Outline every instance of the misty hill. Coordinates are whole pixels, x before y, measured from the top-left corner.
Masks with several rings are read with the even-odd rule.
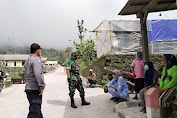
[[[0,54],[30,54],[30,47],[19,47],[5,46],[0,46]],[[62,52],[62,50],[59,50],[61,51],[52,48],[50,49],[43,48],[42,50],[42,55],[43,54],[47,55],[45,54],[47,52],[52,52],[50,53],[57,52]],[[43,52],[45,52],[44,54]]]
[[[5,46],[1,46],[0,49],[0,54],[29,54],[30,50],[29,51],[29,47],[15,47]]]
[[[47,57],[49,61],[57,61],[61,64],[63,64],[65,61],[67,57],[66,57],[71,50],[67,51],[59,51],[52,48],[50,49],[42,49],[42,55],[43,57]],[[30,54],[30,47],[15,47],[1,46],[0,49],[0,54]]]

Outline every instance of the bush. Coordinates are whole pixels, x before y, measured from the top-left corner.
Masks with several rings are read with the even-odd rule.
[[[82,60],[84,59],[82,59],[78,60],[79,65],[80,69],[80,70],[84,69],[87,65],[85,61]]]
[[[14,79],[22,79],[22,75],[21,77],[20,72],[9,72],[11,78]]]
[[[11,86],[11,82],[6,82],[5,86],[6,88]]]

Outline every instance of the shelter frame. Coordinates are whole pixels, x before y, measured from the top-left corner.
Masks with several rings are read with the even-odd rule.
[[[146,0],[129,0],[122,10],[120,11],[119,15],[127,15],[136,14],[138,19],[139,17],[140,19],[141,24],[142,40],[142,48],[144,52],[143,55],[143,59],[144,61],[148,61],[149,60],[149,56],[148,43],[147,44],[148,40],[147,35],[146,22],[148,14],[148,13],[153,12],[155,12],[164,11],[177,9],[177,7],[176,0]]]

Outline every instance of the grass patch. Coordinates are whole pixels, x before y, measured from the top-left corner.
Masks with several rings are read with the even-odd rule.
[[[11,82],[6,82],[5,86],[6,88],[11,86]]]
[[[79,66],[81,71],[83,69],[87,66],[86,63],[82,60],[78,60]]]
[[[101,84],[102,89],[108,82],[107,80],[103,80]]]
[[[19,72],[9,72],[11,78],[14,79],[21,79],[23,77],[21,77]]]
[[[90,63],[85,59],[79,59],[78,62],[80,68],[80,72],[81,71],[88,66],[92,65],[92,64],[98,60],[98,58],[95,58],[95,59],[90,62]]]
[[[107,78],[107,75],[103,75],[103,78],[101,86],[103,87],[109,82]]]

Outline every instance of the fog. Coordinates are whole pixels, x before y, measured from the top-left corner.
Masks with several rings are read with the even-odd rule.
[[[28,46],[32,43],[39,43],[42,47],[46,48],[65,49],[66,47],[73,46],[73,41],[79,42],[77,24],[77,20],[84,20],[85,22],[84,26],[90,31],[97,27],[103,20],[117,20],[124,19],[122,20],[132,19],[136,19],[136,15],[130,16],[118,16],[118,14],[125,4],[127,0],[0,0],[0,46]],[[149,14],[148,19],[173,19],[177,18],[177,11],[161,12],[162,16],[159,16],[160,13]],[[87,32],[85,36],[85,40],[91,36],[94,38],[94,34]]]

